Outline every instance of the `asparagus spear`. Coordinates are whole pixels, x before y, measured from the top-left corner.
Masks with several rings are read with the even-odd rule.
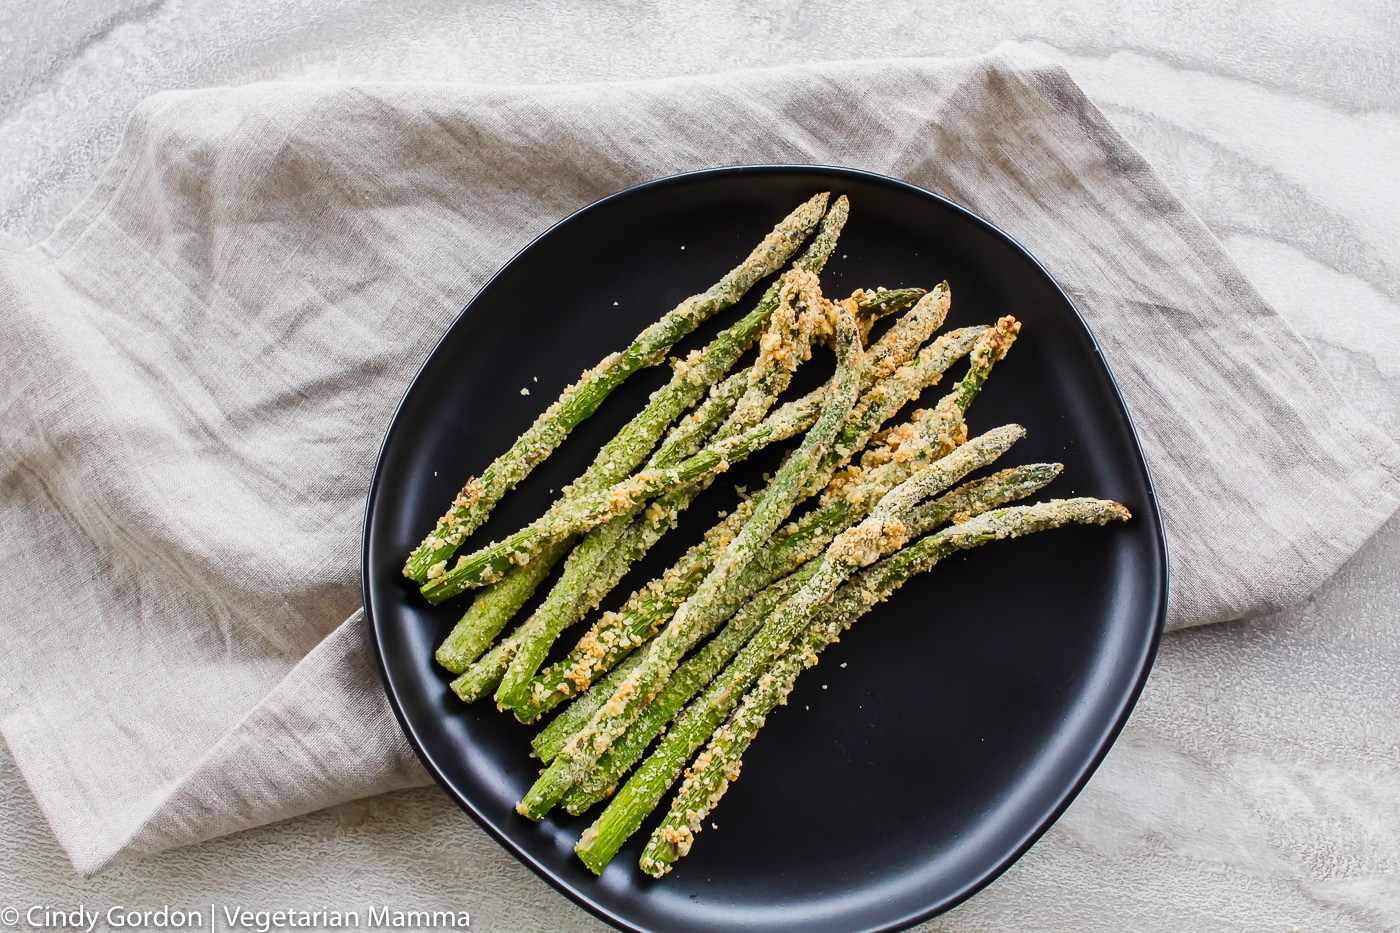
[[[858,618],[909,579],[955,551],[1073,523],[1104,523],[1130,518],[1129,510],[1114,502],[1083,497],[991,511],[933,535],[901,551],[862,572],[818,611],[806,636],[758,679],[729,721],[715,732],[707,748],[695,760],[665,819],[653,833],[639,863],[642,870],[657,878],[667,873],[675,860],[687,854],[703,821],[739,774],[742,755],[774,707],[784,703],[800,672],[817,663],[817,654]]]
[[[678,711],[715,677],[782,599],[814,572],[817,565],[809,560],[780,582],[770,585],[740,610],[721,632],[683,665],[623,737],[603,755],[587,778],[568,792],[563,801],[566,810],[576,816],[611,794],[620,780]],[[911,511],[909,523],[911,537],[921,536],[954,518],[965,519],[1029,496],[1046,485],[1063,469],[1060,464],[1034,464],[1005,470],[983,479],[969,482]],[[556,729],[548,741],[535,746],[537,754],[547,762],[569,736],[567,722]],[[838,589],[833,599],[840,600],[850,581]],[[561,714],[550,726],[551,730],[568,715]],[[582,717],[571,720],[582,726]]]
[[[686,761],[727,717],[736,702],[800,631],[812,613],[851,572],[906,542],[909,528],[902,522],[922,499],[996,458],[1025,433],[1019,426],[1011,425],[991,431],[925,468],[889,492],[866,520],[838,536],[810,572],[810,576],[745,646],[701,698],[690,705],[669,732],[661,745],[623,787],[578,843],[576,853],[596,873],[602,869],[675,781]]]
[[[512,637],[515,649],[496,692],[496,702],[504,710],[528,701],[530,683],[559,634],[597,605],[648,547],[674,524],[673,515],[687,505],[709,483],[702,481],[672,492],[653,503],[642,520],[635,524],[630,521],[641,505],[590,531],[568,560],[563,577],[540,607]],[[814,273],[793,269],[780,289],[779,304],[761,341],[758,359],[748,372],[745,388],[719,432],[717,440],[724,440],[760,421],[787,385],[800,362],[810,355],[810,344],[830,323]]]
[[[646,415],[646,411],[607,445],[584,476],[577,480],[541,519],[511,536],[458,560],[450,572],[435,566],[421,592],[433,605],[469,589],[493,583],[514,566],[525,565],[552,540],[588,529],[626,512],[638,501],[680,488],[699,478],[723,470],[757,450],[806,430],[816,419],[821,398],[820,389],[782,407],[762,423],[722,444],[715,444],[676,466],[673,472],[647,470],[604,489],[599,482],[616,474],[621,451],[639,449],[628,433]],[[684,365],[688,378],[697,379],[698,367]],[[723,370],[704,374],[712,382]],[[653,395],[654,403],[665,390]],[[597,470],[603,463],[610,471]],[[636,458],[624,464],[630,469]],[[889,300],[881,298],[870,303],[874,304]]]
[[[590,681],[651,636],[693,591],[709,568],[706,551],[688,553],[683,559],[686,569],[667,572],[676,585],[668,597],[653,591],[634,595],[620,613],[608,613],[583,638],[569,657],[553,666],[533,682],[529,701],[515,706],[517,717],[528,723],[558,703],[586,689]],[[932,319],[934,328],[946,313],[946,289],[927,294],[915,308],[926,307],[929,317],[907,329],[894,328],[872,348],[886,367],[894,366],[886,378],[899,378],[899,389],[878,394],[883,403],[879,407],[863,406],[861,420],[845,424],[833,446],[842,445],[855,450],[887,418],[925,386],[935,383],[947,367],[982,341],[990,343],[994,338],[1002,355],[1010,343],[1003,337],[988,337],[994,329],[975,327],[952,332],[925,349],[910,366],[902,365],[917,346],[909,338]],[[818,532],[834,522],[831,535],[842,529],[841,519],[856,517],[843,508],[840,515],[814,515]],[[784,553],[770,553],[764,557],[781,565],[791,559]],[[829,453],[822,471],[832,473],[839,461]],[[789,548],[810,544],[811,537],[790,542]],[[776,579],[776,575],[763,578],[753,591]],[[879,495],[904,476],[899,475],[879,490]],[[958,391],[966,406],[974,394]],[[947,434],[949,427],[939,420],[939,430]]]
[[[537,558],[481,592],[438,649],[435,657],[441,665],[450,671],[460,674],[488,648],[506,624],[572,544],[569,538],[549,545]],[[729,414],[748,383],[748,371],[743,369],[713,388],[705,402],[676,425],[651,459],[651,464],[675,462],[695,453],[708,433]],[[569,577],[571,567],[576,575],[595,570],[597,561],[588,567],[573,567],[575,560],[566,564],[565,578]]]
[[[633,654],[608,673],[598,684],[596,689],[581,695],[564,709],[532,739],[532,754],[547,764],[552,760],[570,737],[584,727],[597,709],[610,697],[621,682],[644,657],[640,654]]]
[[[744,368],[712,387],[705,401],[688,416],[684,416],[670,432],[647,462],[648,467],[662,467],[679,462],[702,450],[710,436],[730,418],[746,391],[750,380],[751,368]]]
[[[946,280],[923,296],[909,313],[900,318],[881,339],[869,349],[862,389],[867,389],[887,377],[910,360],[930,336],[942,326],[951,303],[950,289]]]
[[[438,662],[451,672],[461,674],[491,643],[576,540],[572,537],[552,544],[525,565],[509,567],[501,579],[483,589],[439,649]],[[844,196],[829,212],[813,242],[794,265],[797,270],[818,270],[830,251],[846,215]],[[920,288],[858,292],[857,297],[860,313],[866,320],[874,320],[918,300],[925,293]],[[751,334],[735,344],[741,350],[776,301],[781,282],[771,288],[757,309],[728,332]],[[663,394],[653,397],[653,402],[632,424],[659,424],[660,417],[647,414],[653,410],[675,408],[674,382]],[[649,465],[676,461],[680,434],[676,432],[655,452]],[[710,373],[719,366],[693,360],[680,378],[682,390],[694,388],[688,380],[690,372]],[[651,539],[632,548],[642,554],[668,529],[652,523],[639,530],[648,534]],[[684,504],[662,501],[661,506],[669,512],[683,510]],[[693,423],[705,423],[706,416],[700,410],[689,416]],[[722,344],[718,338],[705,353]],[[732,355],[723,357],[732,362]]]
[[[549,574],[554,564],[566,554],[572,544],[572,539],[564,539],[552,543],[537,555],[535,559],[525,566],[513,568],[499,580],[479,593],[435,653],[436,662],[452,673],[461,674],[488,649],[505,626]]]
[[[655,536],[654,529],[667,522],[668,517],[655,503],[634,523],[625,515],[591,530],[575,548],[565,565],[564,573],[541,605],[499,647],[500,651],[478,676],[483,684],[491,680],[498,707],[505,710],[526,699],[529,682],[560,631],[585,615],[601,601]]]
[[[564,796],[563,803],[569,813],[579,815],[612,793],[621,777],[627,773],[680,709],[711,682],[771,614],[817,567],[809,561],[787,577],[768,586],[736,612],[723,629],[681,665],[627,731],[601,756],[592,770]]]
[[[506,453],[491,463],[479,478],[469,479],[449,510],[410,557],[404,569],[404,575],[421,583],[427,579],[430,569],[446,559],[483,522],[499,499],[528,475],[531,470],[557,447],[575,426],[590,416],[610,393],[636,371],[661,362],[672,345],[718,311],[733,305],[755,282],[776,271],[794,253],[822,217],[830,194],[825,192],[813,197],[782,220],[747,258],[704,293],[691,296],[642,332],[625,352],[611,354],[564,391]]]
[[[859,305],[856,315],[862,345],[869,347],[868,336],[874,324],[883,317],[919,300],[927,291],[921,288],[887,289],[882,287],[875,289],[857,289],[852,295]]]
[[[819,419],[760,496],[747,523],[716,561],[714,568],[688,600],[679,607],[666,629],[651,642],[645,659],[619,687],[612,699],[597,711],[587,726],[572,738],[516,808],[520,814],[540,820],[627,727],[692,647],[710,634],[726,600],[730,578],[743,570],[794,506],[855,401],[861,374],[863,353],[851,309],[844,304],[837,308],[838,365]]]
[[[710,445],[699,453],[673,466],[644,470],[608,488],[556,503],[544,516],[518,532],[462,558],[455,567],[420,588],[430,604],[437,604],[468,589],[495,582],[512,566],[528,564],[547,544],[564,537],[586,531],[629,511],[636,504],[682,487],[700,478],[723,471],[757,451],[808,430],[820,416],[825,389],[818,389],[779,408],[760,424],[727,441]]]

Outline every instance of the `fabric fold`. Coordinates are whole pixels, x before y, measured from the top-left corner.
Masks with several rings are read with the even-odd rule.
[[[677,172],[741,163],[832,163],[894,175],[963,204],[1021,241],[1066,290],[1089,324],[1130,408],[1157,489],[1172,561],[1170,627],[1265,614],[1301,600],[1344,562],[1400,504],[1400,452],[1342,399],[1301,339],[1266,305],[1216,241],[1058,67],[1013,48],[975,59],[855,62],[627,84],[533,87],[282,84],[164,93],[141,104],[97,190],[48,239],[29,249],[0,248],[0,652],[0,729],[62,845],[80,870],[266,823],[364,795],[425,782],[380,692],[358,610],[359,526],[374,453],[407,382],[442,330],[502,263],[556,220],[621,187]]]

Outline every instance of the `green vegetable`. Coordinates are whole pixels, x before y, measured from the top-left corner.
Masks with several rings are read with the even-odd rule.
[[[527,703],[515,706],[517,717],[526,723],[587,688],[590,682],[647,640],[693,592],[710,568],[720,548],[707,543],[690,551],[662,577],[663,587],[653,584],[633,595],[620,612],[606,614],[583,638],[566,659],[551,666],[533,682]],[[966,328],[941,337],[905,366],[917,346],[910,346],[909,334],[918,333],[917,327],[902,329],[897,325],[870,350],[890,369],[886,379],[898,379],[900,388],[879,394],[880,406],[864,404],[875,391],[866,394],[833,445],[862,446],[877,427],[923,388],[937,382],[942,373],[959,357],[969,352],[994,329],[979,327]],[[776,567],[779,573],[753,574],[749,591],[734,595],[737,601],[789,571],[795,552],[814,543],[823,548],[829,537],[817,540],[822,531],[834,534],[865,512],[852,510],[855,503],[840,503],[809,515],[800,524],[812,524],[811,532],[789,542],[778,541],[773,550],[759,557],[760,565]],[[884,486],[867,481],[862,488],[878,490],[864,507],[868,509],[881,494],[908,475],[897,467],[887,467],[875,478],[884,480]],[[922,300],[940,320],[947,309],[936,290]],[[842,459],[829,452],[821,475],[829,476]],[[932,432],[939,437],[949,432],[940,420]],[[930,441],[928,445],[943,455],[947,450]],[[928,423],[919,424],[927,434]]]
[[[562,575],[541,605],[510,637],[509,660],[496,689],[496,701],[505,708],[525,700],[525,688],[560,632],[594,608],[658,536],[655,530],[670,518],[659,508],[650,510],[635,523],[630,513],[589,531],[569,556]],[[681,419],[648,464],[653,467],[674,463],[698,452],[708,436],[730,416],[749,385],[749,370],[742,370],[715,387],[704,403],[691,416]]]
[[[706,749],[695,760],[665,819],[653,833],[639,863],[642,870],[656,878],[666,874],[674,861],[688,853],[703,822],[739,774],[742,755],[775,706],[784,703],[799,673],[817,662],[817,654],[853,622],[914,575],[924,571],[955,551],[1073,523],[1102,524],[1131,517],[1125,507],[1110,501],[1084,498],[1049,502],[992,511],[950,527],[896,553],[862,572],[815,612],[812,623],[805,636],[757,679],[729,721],[715,731]],[[597,873],[602,868],[584,860]]]
[[[696,480],[725,470],[758,450],[800,434],[812,426],[821,412],[824,391],[819,389],[778,409],[760,424],[731,439],[714,444],[674,466],[646,469],[608,488],[557,502],[546,514],[522,530],[462,558],[453,569],[422,586],[421,593],[433,605],[469,589],[495,582],[513,566],[526,564],[553,541],[594,528],[652,498],[683,487]]]
[[[602,869],[675,781],[686,761],[726,718],[743,694],[783,652],[807,622],[812,612],[856,569],[903,545],[909,533],[902,521],[922,499],[995,459],[1025,433],[1019,426],[1005,426],[974,439],[889,491],[867,519],[836,537],[810,571],[808,577],[706,690],[705,694],[688,708],[656,751],[625,785],[576,846],[577,855],[596,873]]]
[[[714,568],[688,600],[680,606],[668,625],[649,645],[646,657],[578,734],[570,740],[517,807],[518,813],[538,820],[590,769],[609,745],[627,729],[645,703],[649,702],[686,653],[714,630],[728,596],[729,578],[740,574],[798,501],[813,472],[819,468],[827,448],[854,403],[861,375],[863,355],[853,315],[842,307],[837,317],[838,365],[819,419],[755,503],[752,514],[742,529],[716,561]]]
[[[589,417],[613,390],[638,370],[660,363],[671,346],[718,311],[735,304],[754,283],[776,271],[794,253],[822,217],[830,194],[820,193],[792,212],[739,264],[706,292],[688,298],[640,334],[625,351],[610,355],[565,390],[508,451],[490,464],[479,478],[469,479],[449,510],[409,558],[403,574],[421,583],[429,579],[431,568],[448,559],[458,547],[484,521],[501,497],[526,477],[537,464],[545,459],[579,423]]]

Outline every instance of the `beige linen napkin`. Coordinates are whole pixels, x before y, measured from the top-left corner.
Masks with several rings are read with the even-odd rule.
[[[826,163],[894,174],[965,205],[1019,238],[1067,289],[1093,330],[1129,404],[1157,486],[1171,554],[1170,626],[1182,626],[1268,612],[1300,599],[1333,572],[1397,506],[1400,453],[1344,402],[1298,337],[1269,309],[1210,236],[1060,70],[1016,51],[975,59],[852,63],[621,85],[497,88],[438,85],[270,85],[161,94],[140,105],[98,190],[46,241],[28,250],[0,243],[0,651],[0,730],[75,867],[91,872],[120,855],[158,851],[426,779],[398,732],[367,656],[358,592],[359,525],[372,461],[398,398],[436,337],[499,265],[558,218],[624,186],[675,172],[738,163]]]

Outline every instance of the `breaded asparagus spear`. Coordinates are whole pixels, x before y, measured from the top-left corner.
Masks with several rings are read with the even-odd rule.
[[[641,504],[589,532],[571,555],[563,576],[537,611],[511,636],[516,647],[495,694],[499,706],[505,710],[528,701],[530,683],[558,635],[599,603],[638,558],[674,524],[674,516],[708,485],[714,475],[660,497],[635,524],[632,519],[642,508]],[[724,441],[761,421],[790,382],[799,364],[810,357],[811,345],[832,333],[831,305],[823,299],[815,273],[793,269],[786,277],[779,294],[779,304],[759,345],[758,358],[747,374],[747,386],[715,438]]]
[[[862,399],[832,446],[864,444],[880,424],[926,387],[935,383],[948,366],[966,352],[972,356],[967,375],[934,409],[918,413],[914,424],[915,438],[933,458],[945,455],[961,437],[962,417],[994,365],[1007,352],[1020,326],[1009,316],[990,328],[967,328],[942,336],[907,365],[900,363]],[[633,597],[620,613],[606,615],[580,642],[574,652],[536,679],[528,704],[516,706],[516,716],[527,723],[561,701],[582,691],[613,663],[650,638],[669,615],[690,594],[708,569],[706,552],[693,550],[668,575],[675,586],[664,593],[651,589]],[[807,534],[789,541],[776,541],[774,549],[763,556],[750,581],[753,593],[785,573],[799,550],[812,546],[824,547],[833,535],[866,512],[882,494],[909,475],[885,463],[873,483],[868,476],[860,485],[843,476],[848,494],[805,517],[802,525],[812,525]],[[829,451],[821,475],[830,475],[841,460]],[[919,458],[912,451],[906,455],[906,466],[912,467]],[[898,354],[887,354],[883,359],[899,361]],[[938,297],[937,289],[919,303]],[[857,501],[854,492],[862,491],[865,501]],[[764,563],[777,569],[762,574]]]
[[[819,419],[826,390],[818,389],[779,408],[760,424],[727,441],[716,443],[673,466],[644,470],[605,489],[557,502],[543,517],[506,538],[459,559],[457,566],[420,588],[426,600],[435,605],[466,590],[495,582],[513,566],[526,564],[550,543],[583,532],[629,512],[633,506],[687,485],[696,480],[723,471],[757,451],[807,431]]]
[[[569,813],[578,816],[613,792],[618,782],[638,761],[652,742],[683,707],[711,682],[785,599],[815,571],[817,563],[809,561],[787,577],[768,586],[740,608],[719,633],[683,663],[633,724],[599,759],[592,770],[564,796],[563,804]]]
[[[563,802],[569,813],[577,815],[611,794],[618,782],[686,702],[710,682],[780,602],[816,568],[816,563],[809,560],[783,580],[768,587],[738,612],[721,633],[681,666],[688,680],[679,684],[680,670],[631,728],[600,758],[593,772],[566,795]],[[910,512],[909,528],[911,537],[920,537],[955,517],[962,520],[1029,496],[1049,483],[1062,470],[1060,464],[1037,464],[1006,469],[981,480],[970,481]],[[568,738],[561,725],[548,740],[536,744],[536,754],[545,760]],[[840,599],[850,581],[840,587],[832,599]]]
[[[639,863],[642,870],[657,878],[667,873],[675,860],[687,854],[703,821],[739,774],[743,754],[774,707],[784,703],[799,673],[817,662],[817,654],[859,617],[909,579],[955,551],[1073,523],[1105,524],[1130,518],[1128,510],[1116,502],[1081,497],[991,511],[948,528],[910,546],[866,569],[817,610],[805,636],[758,678],[729,721],[714,733],[707,748],[695,760],[665,819],[653,833]]]
[[[1011,425],[996,429],[972,440],[940,460],[925,467],[885,495],[868,518],[835,538],[806,580],[702,695],[686,710],[660,746],[623,787],[581,839],[575,851],[591,869],[599,873],[674,782],[686,762],[724,720],[753,681],[782,653],[813,612],[851,572],[907,542],[909,529],[903,520],[922,500],[995,459],[1025,433],[1019,426]]]
[[[474,599],[471,606],[437,650],[436,659],[445,669],[460,674],[488,648],[505,625],[561,556],[571,542],[566,539],[551,546],[534,560],[486,589]],[[741,370],[713,388],[705,402],[676,425],[651,459],[650,465],[671,463],[694,454],[713,430],[729,416],[748,384],[748,370]],[[571,557],[565,568],[565,579],[591,574],[596,570],[597,562],[589,566]]]
[[[716,561],[714,569],[676,613],[665,630],[650,643],[645,660],[622,683],[610,701],[598,710],[585,728],[573,737],[517,806],[518,813],[539,820],[628,727],[689,650],[713,632],[728,598],[730,578],[740,575],[798,501],[814,470],[819,468],[827,448],[855,402],[863,365],[863,355],[852,310],[843,303],[837,310],[838,364],[818,420],[757,500],[748,522]]]
[[[735,303],[756,282],[779,269],[806,239],[823,215],[830,193],[824,192],[814,196],[783,219],[744,260],[707,291],[690,297],[642,332],[625,351],[610,355],[565,390],[508,451],[490,464],[480,477],[469,479],[448,512],[408,559],[403,574],[421,583],[427,579],[431,568],[450,557],[455,550],[485,519],[502,496],[521,481],[558,446],[576,425],[587,419],[616,387],[640,369],[661,363],[670,347],[715,313]]]
[[[946,280],[921,297],[912,309],[893,324],[887,333],[868,349],[865,374],[862,383],[862,393],[910,361],[932,334],[942,326],[950,306],[952,296]]]

